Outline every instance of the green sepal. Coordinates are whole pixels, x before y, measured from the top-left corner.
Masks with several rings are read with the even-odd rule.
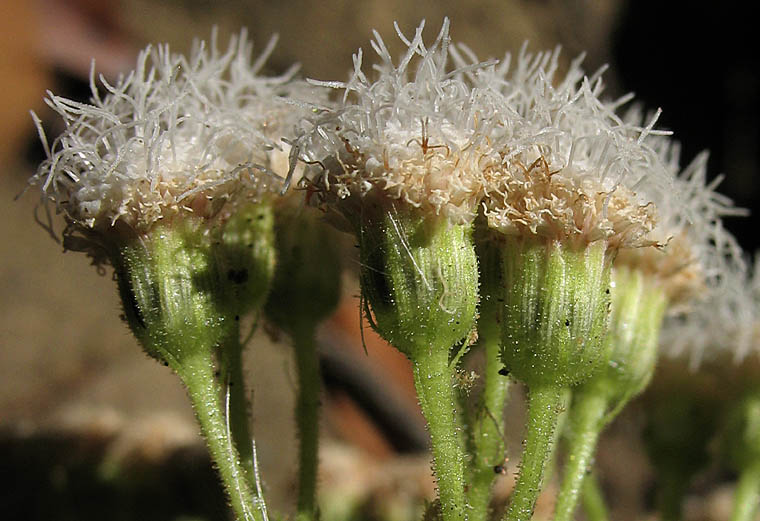
[[[605,241],[597,241],[584,248],[570,247],[558,242],[545,242],[509,237],[504,240],[502,251],[504,288],[504,305],[502,313],[502,358],[507,368],[515,377],[529,385],[566,387],[578,384],[589,378],[607,359],[609,347],[604,341],[608,325],[610,306],[609,281],[611,265]]]
[[[613,415],[646,387],[651,380],[658,356],[659,336],[667,303],[667,297],[663,289],[641,272],[624,267],[613,267],[612,274],[611,294],[612,300],[610,326],[604,341],[610,354],[608,363],[587,382],[581,392],[601,393],[605,396]],[[613,418],[608,416],[607,422]]]
[[[235,213],[224,223],[221,238],[218,244],[217,255],[223,275],[223,285],[219,293],[224,296],[224,304],[231,307],[234,314],[241,315],[261,308],[269,292],[276,265],[276,253],[274,227],[274,211],[269,200],[258,203],[250,203],[237,209]]]
[[[145,235],[128,238],[111,250],[111,261],[114,267],[127,323],[148,354],[176,370],[188,359],[198,355],[205,355],[234,329],[234,320],[226,306],[220,305],[220,288],[223,284],[223,274],[214,251],[214,240],[202,219],[187,218],[156,225]]]
[[[309,207],[294,207],[288,205],[277,209],[275,229],[278,261],[271,292],[265,306],[266,315],[276,326],[292,335],[304,329],[312,329],[334,311],[340,298],[341,275],[340,242],[334,231],[318,218],[317,210]]]
[[[373,326],[381,336],[410,358],[415,359],[415,351],[442,345],[449,349],[463,340],[473,328],[478,300],[478,266],[472,239],[472,225],[454,224],[444,218],[433,215],[424,215],[419,211],[386,201],[365,201],[357,234],[360,244],[362,297],[374,316]]]

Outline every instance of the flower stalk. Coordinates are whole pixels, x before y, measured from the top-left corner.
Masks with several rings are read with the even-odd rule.
[[[214,463],[218,470],[237,520],[263,519],[259,505],[260,499],[254,494],[252,486],[253,470],[249,460],[243,461],[237,447],[250,447],[250,437],[247,433],[247,416],[225,415],[229,408],[222,405],[222,396],[225,392],[216,377],[214,359],[221,345],[236,337],[238,331],[236,322],[218,293],[224,274],[216,246],[219,242],[200,219],[189,218],[157,226],[148,234],[128,240],[109,250],[116,273],[127,322],[147,353],[172,368],[181,379],[186,388]],[[230,366],[228,356],[237,350],[222,355],[226,365]],[[245,443],[236,443],[242,437]]]
[[[296,517],[297,521],[310,521],[316,519],[317,514],[316,501],[319,435],[319,412],[321,379],[319,369],[319,362],[316,350],[313,328],[305,327],[292,333],[296,352],[298,391],[296,407],[296,415],[298,434],[300,442],[299,449],[299,485]]]
[[[297,204],[298,198],[292,195],[280,201],[275,210],[275,229],[278,257],[278,263],[271,294],[264,308],[267,319],[290,336],[293,342],[296,362],[298,388],[295,414],[299,441],[297,521],[317,520],[317,480],[319,444],[319,416],[321,385],[321,377],[315,336],[318,325],[333,312],[340,298],[341,258],[336,239],[324,223],[319,222],[316,210]]]
[[[472,519],[487,519],[489,511],[492,487],[496,477],[504,471],[506,452],[504,426],[504,408],[510,384],[510,379],[501,359],[501,347],[500,314],[503,298],[503,285],[501,275],[501,260],[498,248],[495,248],[492,242],[485,240],[476,241],[476,249],[480,266],[482,296],[479,307],[478,330],[478,344],[485,354],[485,365],[482,376],[483,386],[473,417],[469,422],[471,454],[468,478],[467,499],[470,510],[468,515]]]
[[[431,440],[434,470],[437,482],[442,515],[444,521],[460,521],[467,518],[466,498],[464,488],[464,453],[456,417],[456,397],[452,379],[455,368],[449,363],[452,349],[463,341],[473,327],[478,296],[478,269],[472,238],[471,226],[452,224],[445,219],[425,218],[413,210],[401,209],[392,203],[377,200],[375,208],[368,204],[358,234],[362,259],[362,294],[374,317],[373,326],[382,336],[411,360],[415,385],[420,405],[427,422]]]

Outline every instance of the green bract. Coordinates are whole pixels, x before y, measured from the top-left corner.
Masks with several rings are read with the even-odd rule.
[[[545,242],[519,238],[506,238],[502,249],[505,292],[502,316],[502,357],[506,366],[515,377],[529,385],[548,385],[565,387],[577,384],[589,378],[606,359],[609,348],[604,342],[609,317],[610,301],[609,291],[610,261],[607,255],[607,244],[603,241],[594,242],[585,248],[573,248],[558,242]]]
[[[363,297],[374,315],[374,328],[396,348],[413,358],[418,352],[435,348],[449,349],[464,339],[473,327],[478,299],[478,272],[470,225],[457,225],[443,218],[423,217],[420,213],[400,205],[381,200],[365,201],[358,235],[362,262],[361,278]]]
[[[623,267],[615,267],[612,274],[613,284],[611,291],[612,301],[610,327],[604,341],[610,354],[609,362],[593,377],[587,386],[594,387],[605,396],[609,406],[614,408],[621,407],[644,389],[651,379],[657,359],[659,334],[667,304],[667,299],[661,287],[640,272]]]
[[[185,218],[176,222],[157,225],[150,233],[125,240],[123,244],[115,245],[111,255],[124,308],[124,314],[131,329],[149,355],[175,368],[182,364],[185,359],[200,354],[206,355],[210,346],[218,346],[234,325],[234,316],[230,308],[223,303],[218,291],[226,277],[224,266],[216,255],[213,237],[201,219]]]

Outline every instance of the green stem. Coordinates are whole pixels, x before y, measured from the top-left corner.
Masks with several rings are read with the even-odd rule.
[[[316,493],[318,458],[319,416],[320,377],[319,364],[315,343],[313,326],[304,326],[293,332],[297,365],[298,383],[298,393],[296,410],[298,431],[300,440],[299,453],[299,486],[296,521],[309,521],[316,518]]]
[[[576,394],[570,413],[571,430],[568,437],[568,450],[563,479],[556,505],[554,521],[570,521],[573,517],[582,485],[595,451],[599,434],[603,426],[603,421],[607,405],[606,397],[603,393],[581,391]]]
[[[503,465],[506,451],[503,429],[504,422],[503,411],[508,392],[510,378],[498,372],[503,369],[500,354],[500,337],[497,330],[492,334],[482,334],[480,340],[484,348],[486,361],[483,378],[484,385],[473,427],[473,453],[469,486],[467,497],[470,508],[469,518],[476,520],[486,520],[491,494],[491,488],[498,471],[495,467]]]
[[[731,521],[752,521],[755,517],[760,499],[760,464],[751,464],[741,472],[734,496],[734,503]]]
[[[246,479],[246,471],[241,463],[239,455],[228,432],[221,397],[221,387],[215,378],[212,361],[201,355],[184,359],[175,369],[185,386],[212,458],[216,466],[238,521],[263,521],[263,516],[258,501]]]
[[[569,414],[568,407],[562,407],[559,413],[552,443],[555,448],[559,445]],[[552,454],[547,461],[544,473],[544,482],[551,480],[556,469],[557,464],[556,449],[551,452]],[[561,392],[560,398],[563,404],[570,404],[571,400],[573,394],[569,388],[564,388]]]
[[[555,433],[560,413],[565,406],[564,398],[567,394],[563,388],[549,385],[535,385],[529,389],[529,398],[525,445],[520,468],[520,472],[505,519],[507,521],[527,521],[532,517],[535,505],[543,485],[543,477],[546,464],[552,456],[556,438]]]
[[[253,465],[253,459],[252,438],[249,424],[250,416],[250,409],[249,396],[246,392],[244,375],[242,363],[242,355],[243,347],[240,342],[238,326],[225,342],[222,351],[222,372],[227,380],[229,387],[229,416],[230,428],[234,444],[240,454],[241,462],[245,472],[248,485],[255,491],[255,477]]]
[[[662,521],[680,521],[682,518],[682,505],[684,496],[689,485],[689,476],[677,471],[660,472],[659,478],[658,493],[658,507]]]
[[[462,521],[466,519],[464,485],[464,463],[463,452],[455,418],[455,393],[448,358],[449,349],[438,346],[416,349],[412,359],[414,381],[423,414],[427,420],[431,441],[434,471],[437,481],[443,521]]]
[[[604,497],[601,490],[596,473],[592,472],[583,482],[582,491],[582,501],[585,514],[588,521],[609,521],[609,515]]]

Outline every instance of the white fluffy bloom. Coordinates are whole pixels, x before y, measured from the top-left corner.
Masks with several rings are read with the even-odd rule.
[[[363,55],[361,49],[354,57],[354,73],[348,82],[315,82],[321,85],[344,89],[343,103],[338,109],[326,112],[316,119],[312,131],[301,138],[298,144],[302,160],[321,165],[312,172],[311,182],[326,197],[335,201],[347,201],[351,195],[360,197],[372,191],[380,191],[386,196],[446,217],[456,222],[467,222],[474,218],[482,193],[482,163],[495,159],[486,157],[479,145],[482,138],[478,96],[481,92],[473,90],[460,71],[451,71],[449,67],[449,23],[446,19],[435,42],[428,49],[422,39],[423,21],[410,41],[396,28],[398,36],[408,47],[396,65],[377,31],[372,46],[379,58],[379,63],[373,66],[377,79],[371,81],[362,70]]]
[[[588,242],[606,239],[613,248],[666,244],[673,234],[657,223],[661,204],[672,205],[676,214],[685,203],[670,197],[677,185],[676,176],[657,151],[664,132],[653,129],[656,115],[645,124],[616,114],[629,97],[610,102],[602,101],[601,71],[586,78],[577,59],[563,78],[558,78],[558,51],[531,55],[523,49],[513,64],[509,53],[500,63],[479,61],[465,46],[449,46],[448,20],[443,26],[435,42],[427,48],[422,39],[422,23],[411,40],[395,29],[408,49],[395,64],[379,34],[371,44],[380,59],[374,67],[375,80],[368,78],[362,70],[362,51],[354,56],[354,73],[348,82],[318,82],[344,91],[342,106],[315,119],[313,129],[299,140],[300,157],[312,164],[311,182],[332,202],[348,201],[373,191],[461,222],[472,220],[482,200],[490,226],[506,234],[525,234],[566,241]]]
[[[189,57],[169,52],[168,46],[149,47],[139,54],[135,70],[112,85],[100,77],[105,94],[101,95],[91,74],[91,103],[81,103],[50,94],[47,102],[64,120],[67,128],[49,147],[38,122],[47,157],[29,183],[40,187],[44,204],[53,204],[74,225],[103,230],[120,221],[138,231],[145,231],[154,223],[178,213],[190,211],[205,217],[216,215],[227,201],[258,198],[262,192],[279,187],[281,182],[273,172],[285,176],[288,151],[283,149],[280,137],[292,135],[291,129],[306,110],[304,104],[287,103],[284,98],[290,96],[314,99],[313,87],[291,80],[295,70],[275,79],[258,75],[275,41],[253,62],[251,45],[244,30],[238,37],[233,37],[226,51],[218,50],[215,36],[209,46],[197,41]]]
[[[728,256],[723,264],[721,274],[709,280],[704,292],[705,298],[681,313],[667,318],[664,325],[661,340],[661,348],[666,356],[687,359],[692,369],[696,369],[703,361],[724,360],[739,362],[752,353],[760,355],[760,324],[758,320],[760,308],[760,273],[756,264],[754,274],[750,272],[747,263],[739,257]]]
[[[603,101],[602,69],[588,78],[580,67],[582,57],[573,61],[564,77],[558,77],[559,50],[531,55],[524,47],[514,61],[509,53],[497,66],[473,69],[468,75],[475,87],[493,90],[498,96],[481,98],[493,105],[481,111],[489,114],[488,143],[501,157],[500,163],[487,173],[485,207],[490,226],[506,234],[536,235],[547,239],[585,243],[606,239],[612,247],[636,247],[663,243],[668,238],[656,230],[658,205],[666,192],[672,189],[673,180],[650,143],[651,139],[664,133],[653,129],[657,116],[652,117],[645,125],[629,121],[617,114],[619,107],[630,100],[630,96],[612,101]],[[466,47],[460,46],[455,53],[458,65],[473,64],[478,61]]]

